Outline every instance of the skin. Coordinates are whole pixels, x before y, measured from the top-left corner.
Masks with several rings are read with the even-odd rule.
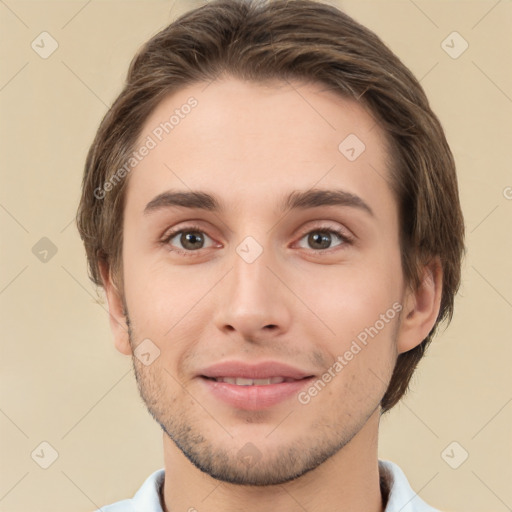
[[[160,356],[147,366],[133,356],[133,363],[142,398],[162,428],[166,476],[163,492],[164,510],[252,511],[326,511],[379,512],[385,510],[379,486],[377,443],[381,400],[386,391],[397,356],[421,343],[435,323],[440,304],[442,276],[438,262],[425,268],[423,284],[413,292],[405,284],[400,261],[398,207],[389,186],[385,136],[372,117],[356,101],[343,98],[317,84],[276,82],[265,84],[248,83],[226,76],[210,84],[194,84],[164,99],[143,126],[140,142],[193,95],[199,105],[134,168],[129,177],[124,217],[123,268],[124,291],[115,286],[108,266],[101,267],[116,348],[128,356],[147,337],[160,349]],[[301,404],[295,396],[264,410],[244,411],[216,399],[196,374],[202,367],[232,359],[250,362],[278,360],[320,377],[348,349],[358,334],[373,324],[396,302],[404,308],[307,404]],[[292,190],[308,190],[312,188],[343,189],[362,198],[371,208],[373,216],[359,208],[337,205],[279,212],[281,199]],[[225,206],[223,213],[169,206],[144,215],[144,208],[154,197],[168,190],[202,190],[216,196]],[[337,149],[341,141],[353,132],[367,147],[355,161],[350,161]],[[191,226],[199,225],[204,237],[191,246],[179,235],[167,242],[161,242],[171,229]],[[353,244],[328,234],[326,246],[316,245],[307,234],[320,228],[338,228],[353,239]],[[249,235],[264,249],[253,263],[247,263],[235,249]],[[250,464],[241,460],[239,453],[249,442],[254,456]],[[193,257],[172,251],[186,247]]]

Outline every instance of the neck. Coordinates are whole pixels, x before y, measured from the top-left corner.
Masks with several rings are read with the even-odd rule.
[[[194,466],[164,433],[164,447],[165,479],[163,490],[164,512],[186,511],[195,512],[232,512],[242,510],[249,512],[262,512],[270,510],[278,510],[282,512],[302,512],[306,510],[314,510],[320,512],[348,511],[353,512],[384,512],[384,506],[380,488],[377,450],[378,440],[379,410],[376,410],[363,427],[343,448],[317,468],[292,481],[281,485],[261,486],[246,486],[230,484],[214,479]]]

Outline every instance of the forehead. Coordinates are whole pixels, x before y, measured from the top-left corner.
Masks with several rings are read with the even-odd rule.
[[[149,148],[130,174],[126,204],[134,204],[139,210],[156,195],[168,189],[193,190],[208,190],[239,205],[260,203],[261,207],[291,190],[299,189],[343,187],[356,195],[391,200],[388,179],[388,155],[385,135],[371,114],[356,100],[347,99],[317,83],[275,81],[266,83],[255,83],[227,77],[210,83],[197,83],[169,95],[158,105],[143,125],[136,149],[145,146]]]

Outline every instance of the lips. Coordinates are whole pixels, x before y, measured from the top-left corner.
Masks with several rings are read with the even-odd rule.
[[[290,382],[296,380],[282,377],[273,377],[265,379],[250,379],[239,377],[221,377],[213,379],[217,382],[224,382],[230,384],[241,386],[266,385],[275,384],[279,384],[283,382]]]
[[[228,361],[211,366],[202,370],[198,376],[208,392],[217,399],[237,409],[250,410],[260,410],[269,408],[294,397],[306,386],[310,383],[314,376],[306,371],[278,362],[265,362],[258,364],[249,364],[238,361]]]
[[[272,361],[255,364],[250,364],[239,361],[228,361],[213,365],[200,371],[200,376],[215,379],[221,379],[228,378],[252,380],[261,380],[281,378],[285,381],[295,380],[299,380],[313,375],[294,367],[278,362]],[[241,383],[238,385],[250,385]]]

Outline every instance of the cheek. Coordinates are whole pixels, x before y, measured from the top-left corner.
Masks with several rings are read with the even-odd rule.
[[[330,271],[317,274],[311,273],[306,279],[296,280],[297,286],[297,292],[310,307],[312,311],[334,331],[336,336],[355,335],[357,331],[373,325],[379,318],[401,298],[400,289],[401,281],[392,277],[399,275],[400,269],[395,267],[374,265],[366,265],[358,266],[331,268]]]
[[[308,324],[303,324],[308,332],[308,339],[315,340],[315,344],[319,346],[329,364],[334,360],[339,363],[333,371],[336,375],[344,376],[337,380],[337,387],[342,385],[348,388],[347,391],[360,398],[371,389],[373,394],[385,389],[385,384],[389,379],[397,354],[395,338],[401,309],[400,278],[400,268],[390,262],[381,261],[350,268],[331,268],[329,273],[316,276],[314,288],[311,279],[301,283],[304,302],[309,305],[321,323],[315,319]],[[362,389],[351,389],[355,386]]]
[[[153,262],[146,260],[137,260],[136,255],[132,253],[131,257],[126,259],[125,286],[126,299],[132,325],[132,329],[136,344],[147,337],[160,349],[160,362],[168,368],[174,368],[193,349],[201,338],[201,332],[205,325],[204,305],[208,303],[205,295],[211,286],[209,276],[192,271],[192,267],[181,267],[171,268],[167,262]]]

